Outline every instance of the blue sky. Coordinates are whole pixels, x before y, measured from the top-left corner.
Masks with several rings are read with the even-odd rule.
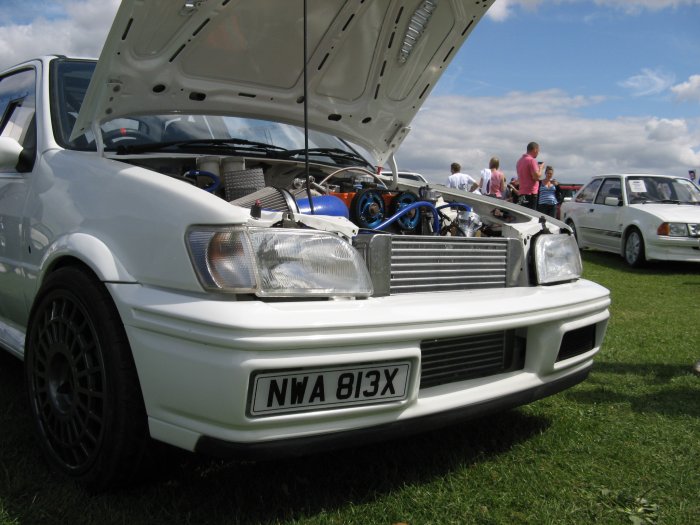
[[[589,1],[559,3],[549,1],[541,3],[537,9],[515,8],[512,14],[500,22],[487,17],[467,43],[458,61],[461,69],[472,82],[469,94],[476,96],[488,94],[504,95],[514,89],[529,91],[557,88],[586,97],[606,97],[598,104],[586,108],[584,115],[594,117],[653,115],[674,118],[700,115],[700,105],[679,103],[672,95],[669,88],[700,72],[700,3],[681,5],[653,10],[649,8],[627,11],[635,2],[619,2],[617,9],[613,0],[601,6]],[[452,73],[452,79],[441,87],[443,93],[457,93],[456,73]],[[465,69],[488,72],[485,78],[473,78]]]
[[[700,0],[497,0],[450,65],[412,125],[412,130],[396,156],[402,169],[419,171],[435,182],[445,182],[450,162],[459,161],[466,172],[474,174],[487,165],[490,156],[498,156],[507,176],[513,176],[515,163],[530,140],[541,143],[541,159],[553,166],[559,180],[583,181],[595,174],[615,172],[653,172],[686,175],[689,168],[700,169]],[[0,5],[0,68],[40,54],[59,53],[75,56],[98,56],[119,0],[1,0]]]

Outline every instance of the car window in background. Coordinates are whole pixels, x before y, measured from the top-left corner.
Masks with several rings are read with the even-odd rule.
[[[33,135],[30,131],[33,125],[35,109],[35,73],[34,69],[28,69],[7,76],[0,79],[0,113],[2,117],[0,124],[1,136],[6,137],[12,137],[25,146],[28,136]]]
[[[577,194],[575,201],[583,203],[592,203],[598,189],[602,183],[602,179],[596,179],[592,181]]]
[[[626,185],[629,200],[631,204],[649,202],[672,202],[695,203],[700,202],[700,191],[696,186],[686,179],[680,178],[659,177],[651,176],[636,176],[627,178]]]
[[[572,199],[577,192],[581,189],[582,185],[563,184],[563,182],[560,186],[560,190],[562,194],[562,198],[567,199]]]
[[[609,178],[605,179],[595,200],[595,204],[605,204],[605,199],[608,197],[614,197],[620,200],[621,196],[621,184],[619,178]]]
[[[700,189],[690,181],[685,179],[680,178],[675,180],[674,178],[673,187],[676,194],[676,198],[682,202],[691,203],[700,203]]]

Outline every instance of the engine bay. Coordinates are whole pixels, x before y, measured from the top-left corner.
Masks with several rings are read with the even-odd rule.
[[[169,176],[211,193],[237,206],[251,209],[251,215],[263,210],[290,213],[344,217],[356,225],[360,232],[379,232],[397,235],[436,235],[458,237],[519,237],[511,225],[530,221],[531,217],[500,205],[489,198],[471,198],[455,194],[450,189],[400,181],[395,186],[391,175],[379,175],[362,166],[335,168],[320,164],[310,164],[308,183],[303,163],[297,162],[253,159],[240,157],[202,156],[192,157],[178,156],[160,157],[134,155],[127,158],[120,156],[119,160]]]

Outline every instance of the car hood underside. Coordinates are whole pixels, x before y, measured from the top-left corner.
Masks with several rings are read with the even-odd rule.
[[[138,114],[163,114],[171,112],[202,114],[233,114],[303,125],[305,85],[308,99],[308,127],[342,137],[366,148],[381,164],[397,149],[409,130],[408,126],[437,81],[493,0],[308,0],[306,18],[302,0],[181,0],[122,0],[73,132],[74,138],[106,120]],[[306,24],[307,59],[306,82],[304,72],[304,28]]]

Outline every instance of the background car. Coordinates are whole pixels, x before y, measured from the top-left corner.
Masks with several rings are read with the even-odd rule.
[[[594,177],[571,201],[563,203],[561,207],[562,220],[574,230],[580,248],[593,248],[621,254],[630,266],[638,266],[649,260],[667,260],[700,262],[700,190],[686,178],[648,174],[619,174]]]
[[[421,186],[429,184],[428,180],[421,174],[416,172],[398,171],[397,174],[399,181],[404,182],[415,183],[421,185]],[[378,176],[383,180],[389,183],[393,180],[393,175],[390,170],[385,170]]]

